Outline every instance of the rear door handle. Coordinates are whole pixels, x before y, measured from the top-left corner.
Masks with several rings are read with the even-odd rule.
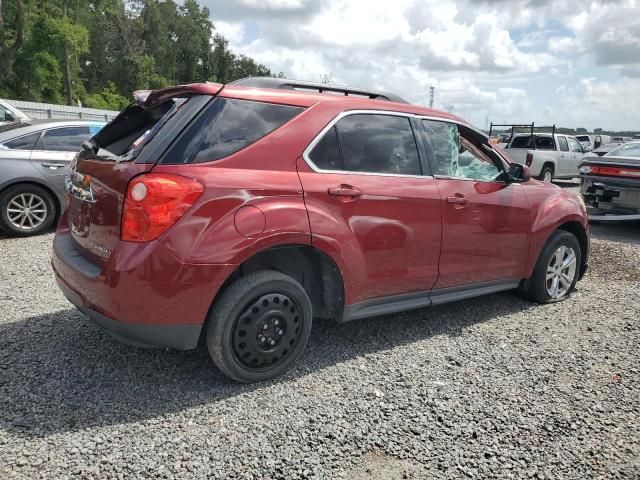
[[[332,187],[328,189],[328,195],[338,197],[342,201],[351,201],[356,199],[362,195],[361,191],[355,187],[348,185],[343,184],[336,187]]]
[[[469,200],[465,197],[459,194],[454,195],[456,196],[448,196],[446,199],[448,203],[454,204],[455,209],[456,208],[462,208],[466,207],[469,203]]]
[[[42,165],[42,166],[47,167],[53,169],[63,168],[67,165],[62,163],[43,162]]]

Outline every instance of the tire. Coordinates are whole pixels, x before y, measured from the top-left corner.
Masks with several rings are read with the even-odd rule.
[[[215,301],[207,319],[206,342],[211,357],[218,368],[231,379],[244,383],[250,383],[266,381],[282,374],[299,358],[307,343],[312,328],[312,308],[307,294],[301,285],[290,277],[276,271],[264,270],[251,273],[238,279],[222,292],[219,298]]]
[[[4,190],[0,196],[0,227],[12,236],[24,237],[38,234],[50,229],[57,215],[56,204],[51,194],[39,186],[30,184],[16,184]],[[20,213],[21,210],[27,214]],[[23,223],[22,228],[19,223]]]
[[[546,165],[544,165],[539,176],[538,175],[538,179],[546,183],[550,183],[553,179],[554,170],[552,166]]]
[[[574,235],[566,231],[558,230],[552,234],[540,255],[532,276],[528,280],[528,288],[523,292],[528,299],[542,304],[558,302],[566,299],[574,289],[580,273],[581,257],[580,244]],[[560,274],[551,272],[556,269],[558,258],[557,254],[561,256],[566,264],[571,256],[571,250],[574,255],[573,268],[560,268]],[[553,276],[557,277],[558,292],[553,296],[553,287],[554,283]],[[558,253],[563,246],[565,250],[563,254]],[[551,279],[547,279],[547,275],[553,275]],[[562,273],[566,273],[566,277],[562,277]],[[565,281],[560,280],[561,276]]]

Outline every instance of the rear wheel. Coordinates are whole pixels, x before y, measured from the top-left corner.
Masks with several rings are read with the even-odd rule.
[[[258,271],[240,278],[230,285],[215,302],[209,316],[206,337],[208,350],[214,362],[223,373],[237,381],[247,383],[264,381],[276,377],[285,371],[298,359],[305,347],[311,331],[312,317],[311,303],[303,287],[289,276],[273,271]]]
[[[540,172],[540,175],[538,175],[538,180],[542,180],[545,183],[550,183],[553,179],[553,167],[550,165],[545,165]]]
[[[28,184],[19,184],[7,188],[0,196],[0,226],[8,233],[15,236],[28,236],[38,234],[50,228],[54,221],[56,214],[56,207],[52,196],[45,190],[39,186]]]
[[[559,230],[554,232],[541,253],[532,276],[529,280],[529,287],[524,293],[529,298],[539,303],[549,303],[561,301],[567,298],[577,283],[581,262],[581,251],[579,242],[574,235],[566,231]]]
[[[549,165],[545,165],[542,169],[538,179],[541,180],[546,183],[551,183],[553,179],[553,175],[554,171],[552,166]]]

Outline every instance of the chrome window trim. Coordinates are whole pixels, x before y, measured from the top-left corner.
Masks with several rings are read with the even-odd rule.
[[[340,170],[329,170],[318,167],[310,158],[310,153],[317,144],[328,131],[335,126],[337,122],[346,117],[351,115],[366,114],[396,116],[404,117],[409,119],[428,120],[453,123],[475,131],[484,137],[488,138],[485,133],[469,125],[457,120],[390,110],[362,109],[346,110],[341,112],[328,123],[314,138],[304,150],[302,156],[305,162],[315,173],[321,173],[355,175],[363,175],[408,178],[436,178],[432,175],[415,175],[386,173]],[[416,148],[420,148],[417,144],[416,139]],[[503,159],[498,155],[501,160]]]
[[[6,143],[31,135],[35,134],[39,134],[39,136],[34,145],[39,141],[41,135],[44,130],[37,130],[32,132],[19,135],[15,137],[10,138],[4,141],[0,142],[0,145],[4,146]],[[0,151],[32,151],[35,149],[23,150],[19,150],[7,148],[5,149],[0,149]]]
[[[335,126],[338,121],[348,116],[362,114],[381,115],[405,117],[406,119],[415,118],[415,115],[396,111],[359,109],[357,110],[348,110],[341,112],[335,117],[322,129],[305,149],[302,156],[306,163],[315,173],[321,173],[355,175],[381,176],[386,177],[411,178],[434,178],[430,175],[417,175],[371,172],[340,170],[329,170],[320,168],[311,160],[309,155],[313,149],[326,133]],[[416,148],[419,148],[416,140]]]

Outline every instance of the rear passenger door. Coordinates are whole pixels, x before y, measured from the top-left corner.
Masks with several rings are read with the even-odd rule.
[[[64,188],[64,177],[68,171],[68,168],[75,155],[81,148],[82,143],[91,138],[92,134],[89,126],[68,126],[45,130],[36,144],[31,154],[31,161],[34,166],[39,172],[48,182],[53,187],[62,192]]]
[[[306,150],[298,165],[312,232],[312,242],[340,258],[348,271],[344,272],[346,297],[345,304],[350,305],[369,299],[407,293],[427,291],[432,288],[437,278],[441,239],[441,216],[440,197],[434,180],[420,157],[414,121],[407,116],[391,113],[370,113],[361,112],[346,112],[330,123]]]

